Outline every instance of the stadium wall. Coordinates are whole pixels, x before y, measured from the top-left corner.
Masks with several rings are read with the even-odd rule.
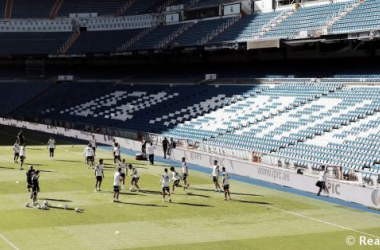
[[[188,163],[205,167],[211,169],[213,161],[218,160],[220,166],[224,166],[230,173],[280,185],[308,192],[316,193],[318,189],[315,185],[318,179],[316,176],[301,175],[289,170],[260,164],[256,164],[238,160],[213,155],[204,153],[181,149],[173,149],[169,159],[175,160],[180,162],[182,157],[186,157]],[[375,188],[364,187],[343,182],[336,180],[329,180],[330,193],[330,197],[360,204],[371,208],[380,209],[380,190]],[[53,126],[10,119],[0,118],[0,124],[38,131],[85,140],[89,140],[94,135],[98,143],[106,145],[112,145],[112,136],[98,134],[82,131]],[[130,150],[137,151],[141,151],[141,142],[122,138],[115,137],[122,147]],[[161,146],[157,146],[155,153],[156,156],[163,156],[163,151]]]

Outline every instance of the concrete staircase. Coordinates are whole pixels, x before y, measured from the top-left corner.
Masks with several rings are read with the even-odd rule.
[[[138,0],[128,0],[125,4],[118,9],[115,15],[116,17],[119,16],[123,16],[126,11]]]
[[[55,19],[64,1],[65,0],[57,0],[54,5],[50,13],[49,17],[51,20]]]
[[[166,46],[167,45],[177,37],[179,36],[193,26],[194,26],[195,23],[193,22],[189,22],[191,23],[188,23],[178,29],[163,40],[159,42],[159,43],[155,45],[155,49],[160,49]]]
[[[73,31],[69,38],[65,41],[65,43],[61,46],[57,52],[58,55],[62,55],[66,54],[66,53],[72,46],[75,42],[80,36],[81,34],[80,29],[75,20],[72,20],[73,26]]]

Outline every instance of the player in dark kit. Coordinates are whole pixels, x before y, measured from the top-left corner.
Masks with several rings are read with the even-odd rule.
[[[32,185],[33,187],[32,178],[35,173],[35,170],[34,170],[32,165],[31,165],[26,173],[27,189],[27,190],[30,194],[31,191]],[[32,197],[32,192],[31,194],[31,199]]]
[[[33,204],[36,204],[37,202],[37,198],[39,191],[40,193],[39,178],[39,170],[37,170],[34,174],[32,178],[32,193],[31,197],[33,200]]]

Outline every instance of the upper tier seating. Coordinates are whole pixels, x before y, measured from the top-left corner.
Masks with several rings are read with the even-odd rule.
[[[213,39],[208,43],[221,43],[226,41],[231,42],[251,39],[256,35],[258,35],[260,30],[266,24],[273,18],[277,16],[281,12],[269,12],[267,13],[261,13],[250,15],[243,16],[241,19],[218,36]]]
[[[31,0],[27,1],[23,0],[13,0],[12,10],[11,17],[12,19],[17,18],[41,18],[48,19],[51,11],[53,7],[56,0],[35,0],[31,1]]]
[[[137,0],[125,13],[125,15],[137,15],[149,13],[156,13],[157,8],[159,7],[167,1],[165,0]]]
[[[123,6],[127,2],[124,0],[109,0],[105,1],[91,0],[64,0],[62,5],[58,13],[58,16],[68,16],[72,13],[98,13],[98,15],[115,15],[118,9]]]
[[[197,42],[202,40],[202,38],[206,36],[206,35],[214,30],[218,27],[228,22],[229,18],[223,18],[221,19],[216,19],[205,21],[201,21],[195,24],[191,27],[185,32],[173,40],[170,44],[173,46],[192,46],[197,45]]]
[[[318,29],[327,24],[328,19],[333,16],[334,13],[338,13],[342,8],[344,8],[347,2],[339,2],[337,3],[326,4],[308,7],[304,7],[300,8],[297,12],[279,24],[274,28],[265,34],[262,38],[291,38],[297,35],[302,31],[310,31]]]
[[[89,31],[81,33],[80,39],[78,39],[68,51],[67,53],[70,54],[99,53],[110,52],[116,52],[118,48],[122,46],[122,45],[145,29],[133,29],[131,30],[105,31]]]
[[[344,33],[356,31],[376,29],[380,29],[380,14],[378,10],[380,9],[380,1],[376,0],[367,0],[362,3],[356,8],[343,18],[337,21],[332,27],[332,33]]]
[[[200,0],[202,1],[198,1],[196,4],[192,5],[191,4],[191,8],[199,8],[203,7],[216,6],[224,3],[228,3],[232,1],[230,0]]]

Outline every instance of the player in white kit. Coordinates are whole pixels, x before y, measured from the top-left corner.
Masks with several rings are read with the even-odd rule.
[[[232,199],[230,198],[229,183],[229,175],[226,171],[225,167],[222,167],[222,184],[224,192],[224,196],[225,196],[224,200],[226,201]],[[228,195],[228,200],[227,198]]]
[[[92,167],[94,164],[94,152],[91,146],[91,144],[89,144],[84,150],[83,154],[85,157],[86,164],[88,165],[88,168]]]
[[[102,180],[105,178],[104,173],[104,168],[103,159],[99,159],[99,163],[95,166],[95,175],[96,181],[95,188],[95,192],[100,191],[101,191],[100,188],[101,188]]]
[[[213,170],[210,176],[212,176],[214,184],[215,184],[215,191],[217,192],[221,192],[221,188],[219,182],[218,183],[219,174],[219,170],[218,161],[216,160],[214,160],[214,165],[212,166]]]
[[[163,202],[165,202],[166,192],[168,193],[169,198],[169,202],[171,202],[170,184],[170,177],[168,173],[168,169],[166,167],[164,171],[164,172],[161,177],[160,183],[162,187],[162,196]]]
[[[49,152],[50,160],[54,160],[54,151],[56,147],[56,143],[54,138],[52,137],[51,136],[47,143],[47,148],[48,146]]]
[[[174,194],[175,188],[179,186],[180,181],[182,178],[179,174],[175,169],[173,166],[169,169],[171,170],[173,183],[172,188],[172,194]]]
[[[24,162],[26,158],[26,154],[25,150],[26,146],[24,145],[22,145],[20,149],[20,164],[19,169],[22,170],[23,170],[23,166],[22,168]]]
[[[184,190],[188,188],[190,185],[190,184],[187,179],[188,177],[188,168],[185,157],[183,157],[182,160],[182,178],[184,182],[183,190],[184,188]]]
[[[130,171],[131,169],[132,174],[130,175],[132,176],[131,185],[129,189],[131,192],[134,191],[133,187],[135,186],[137,190],[135,191],[139,192],[140,190],[139,185],[138,187],[138,182],[140,178],[138,174],[138,172],[136,168],[131,165],[133,164],[129,164],[128,167]]]
[[[116,142],[113,148],[114,159],[114,163],[116,166],[117,160],[120,162],[121,162],[121,150],[120,145]]]
[[[17,140],[13,146],[14,156],[14,163],[17,163],[17,161],[19,157],[20,150],[20,146]]]
[[[121,169],[121,176],[123,181],[122,182],[122,190],[125,190],[125,181],[127,174],[128,170],[127,169],[127,164],[125,163],[125,159],[123,159],[122,162],[120,162],[118,167]]]

